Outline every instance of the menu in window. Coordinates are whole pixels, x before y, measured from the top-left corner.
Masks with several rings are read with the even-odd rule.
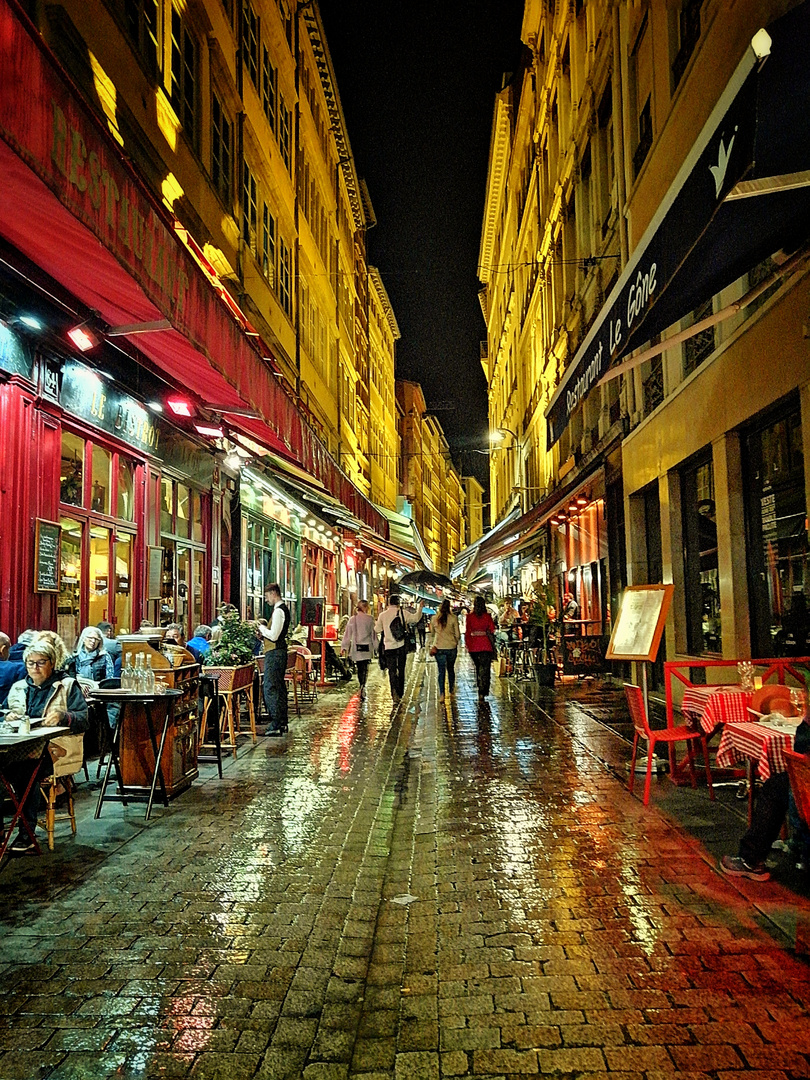
[[[34,591],[40,593],[58,593],[59,589],[61,528],[59,523],[42,519],[36,519],[34,553]]]
[[[674,589],[673,585],[650,585],[646,586],[630,586],[625,589],[619,612],[606,655],[607,660],[655,661]]]

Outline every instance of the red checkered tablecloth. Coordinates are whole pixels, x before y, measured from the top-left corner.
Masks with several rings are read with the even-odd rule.
[[[703,731],[709,734],[720,724],[735,724],[745,722],[750,718],[748,712],[754,692],[742,690],[737,686],[692,686],[686,688],[680,708],[684,714],[699,722]]]
[[[788,771],[784,751],[792,748],[796,730],[778,731],[768,727],[766,723],[749,722],[728,724],[724,729],[716,756],[716,762],[719,767],[725,768],[740,764],[744,758],[749,758],[756,763],[760,778],[765,780],[775,773]]]

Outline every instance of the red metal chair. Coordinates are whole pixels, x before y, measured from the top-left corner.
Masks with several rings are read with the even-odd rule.
[[[648,806],[651,783],[652,766],[656,743],[666,743],[669,747],[678,742],[685,742],[693,789],[697,786],[694,764],[694,755],[693,742],[699,739],[702,745],[709,793],[713,801],[714,795],[708,754],[707,737],[701,729],[693,730],[685,726],[651,729],[648,722],[642,689],[638,685],[624,684],[629,709],[635,730],[628,788],[631,793],[634,789],[635,769],[639,739],[646,739],[648,743],[648,756],[643,804]]]
[[[786,749],[784,753],[786,760],[790,784],[799,815],[806,825],[810,828],[810,755],[805,755]]]

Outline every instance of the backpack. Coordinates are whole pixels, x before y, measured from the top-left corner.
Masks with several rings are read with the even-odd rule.
[[[403,641],[405,637],[405,624],[400,614],[397,614],[390,624],[390,632],[392,637],[397,641]]]

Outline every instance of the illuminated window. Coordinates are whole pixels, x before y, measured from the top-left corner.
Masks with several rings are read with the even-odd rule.
[[[223,202],[230,210],[232,165],[233,126],[226,114],[218,96],[214,93],[212,101],[212,178],[213,184]]]
[[[243,9],[243,44],[245,67],[255,87],[259,90],[259,21],[255,11],[250,2],[245,2]]]
[[[85,443],[83,439],[68,432],[62,431],[62,443],[60,477],[60,501],[65,504],[77,506],[83,505],[83,483]]]
[[[243,167],[242,207],[242,227],[243,239],[254,255],[258,256],[258,241],[257,234],[258,218],[257,187],[256,180],[248,165],[244,162]]]
[[[278,140],[280,152],[288,173],[292,174],[292,127],[291,114],[283,100],[279,95],[278,104]]]
[[[277,73],[271,61],[268,49],[263,46],[262,79],[262,96],[263,110],[272,130],[276,132],[277,121],[276,117],[277,97]]]
[[[272,287],[276,285],[276,228],[275,220],[267,204],[263,203],[262,253],[262,271]]]
[[[291,291],[292,266],[291,251],[282,237],[279,237],[279,254],[278,293],[280,302],[283,309],[288,316],[292,314]]]
[[[189,32],[179,11],[173,8],[171,24],[171,103],[192,146],[197,144],[197,77],[198,63],[196,42]]]

